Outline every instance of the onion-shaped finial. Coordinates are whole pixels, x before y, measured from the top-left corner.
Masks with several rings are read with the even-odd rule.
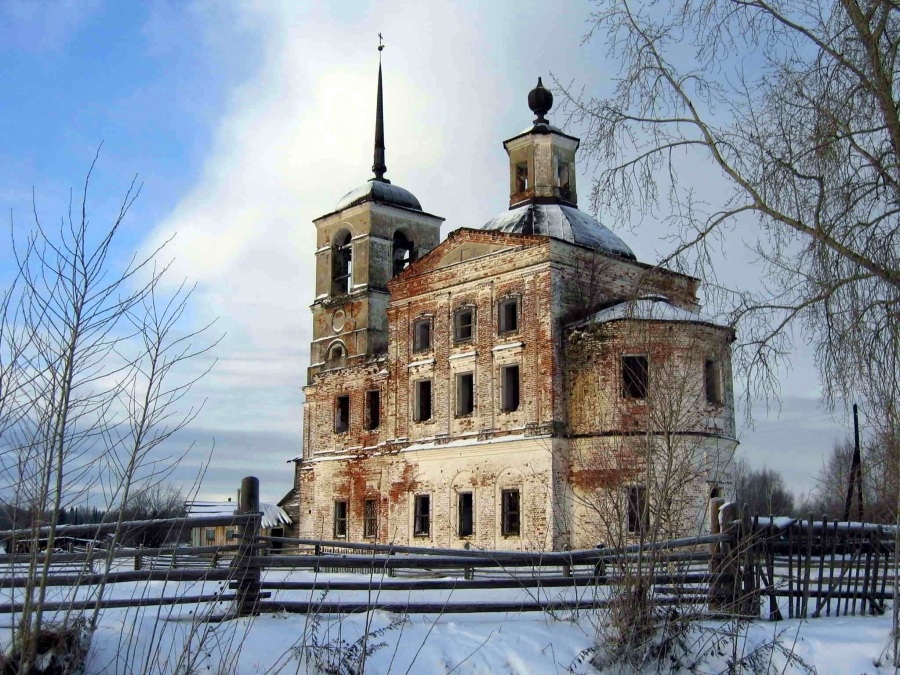
[[[528,95],[528,103],[530,108],[537,116],[534,123],[549,123],[545,116],[553,106],[553,96],[551,92],[543,86],[540,76],[537,85]]]

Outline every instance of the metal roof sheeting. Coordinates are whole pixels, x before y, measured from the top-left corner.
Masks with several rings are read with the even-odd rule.
[[[418,211],[422,211],[420,203],[412,193],[401,187],[382,181],[371,179],[366,183],[349,192],[342,197],[334,210],[339,211],[360,203],[371,201],[398,206]]]

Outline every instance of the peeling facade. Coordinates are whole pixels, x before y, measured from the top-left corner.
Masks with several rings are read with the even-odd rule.
[[[553,127],[545,118],[553,98],[540,84],[528,97],[537,118],[529,128],[505,143],[510,163],[510,210],[478,228],[459,228],[440,242],[441,218],[423,211],[414,195],[384,180],[383,151],[376,136],[376,178],[345,196],[334,212],[317,219],[316,292],[311,360],[305,392],[303,455],[295,459],[295,487],[281,502],[292,518],[295,537],[451,547],[532,550],[591,547],[610,538],[682,533],[702,526],[701,512],[712,490],[723,490],[728,480],[722,469],[736,447],[730,357],[733,333],[700,313],[696,279],[640,263],[622,240],[577,207],[574,163],[579,140]]]

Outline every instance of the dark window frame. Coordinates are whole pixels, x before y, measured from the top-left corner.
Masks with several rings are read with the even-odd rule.
[[[521,377],[521,367],[519,363],[513,363],[500,366],[500,408],[502,412],[514,412],[520,409],[521,403],[521,390],[522,386]],[[512,377],[512,372],[515,372],[515,385],[514,390],[511,386],[510,378]],[[511,391],[515,391],[515,395],[512,397]]]
[[[381,405],[379,388],[372,390],[367,390],[365,394],[365,415],[364,426],[366,430],[376,430],[380,425]]]
[[[405,233],[398,229],[394,234],[392,240],[392,277],[396,276],[413,263],[416,259],[416,249],[413,241],[407,237]]]
[[[413,383],[414,400],[413,421],[417,423],[422,423],[431,421],[434,413],[433,406],[433,381],[429,378],[418,380]],[[427,406],[422,406],[426,399],[422,394],[422,390],[427,385],[428,392],[427,401]]]
[[[376,538],[378,530],[378,498],[370,497],[364,500],[364,530],[363,534],[364,538]]]
[[[475,384],[474,371],[467,371],[469,372],[456,373],[454,377],[455,407],[455,417],[468,417],[475,413]],[[467,385],[463,386],[463,381],[468,381]]]
[[[475,514],[474,493],[471,491],[457,492],[457,533],[459,538],[464,538],[474,536],[475,532]]]
[[[622,397],[631,399],[640,400],[647,398],[649,389],[649,357],[645,354],[630,354],[621,356]]]
[[[723,385],[721,364],[716,358],[707,358],[704,362],[704,383],[705,397],[707,404],[715,406],[721,406],[724,402],[724,389]]]
[[[334,500],[333,523],[333,535],[335,539],[346,539],[348,536],[349,525],[348,510],[348,504],[347,500]]]
[[[646,534],[649,530],[650,521],[649,504],[647,500],[647,490],[645,485],[631,485],[626,487],[626,502],[627,506],[626,523],[626,529],[629,534]]]
[[[350,428],[350,419],[351,413],[350,394],[342,394],[335,397],[334,410],[334,432],[340,434],[349,432]]]
[[[417,353],[430,352],[433,348],[433,323],[431,315],[417,318],[413,323],[412,330],[412,335],[413,353]],[[427,340],[420,340],[421,335],[420,328],[426,327],[426,332]]]
[[[516,193],[526,192],[529,188],[529,178],[528,161],[515,163],[515,173]]]
[[[210,541],[215,541],[216,535],[216,528],[205,528],[205,541],[209,542]]]
[[[352,234],[349,230],[342,230],[335,236],[332,254],[331,295],[345,295],[350,292],[352,283],[353,253]]]
[[[520,323],[521,313],[520,308],[521,304],[519,296],[512,296],[501,299],[497,304],[497,327],[498,335],[512,335],[518,333],[520,329]],[[512,307],[512,327],[508,326],[510,316],[507,312],[508,307]]]
[[[521,492],[518,488],[501,490],[501,535],[506,537],[517,536],[521,536]]]
[[[431,537],[431,532],[430,528],[431,520],[431,497],[430,493],[414,495],[414,510],[413,533],[414,537]]]
[[[453,319],[453,338],[455,344],[467,343],[474,342],[476,335],[476,308],[472,305],[468,305],[457,308],[454,312]],[[467,324],[461,321],[466,314],[470,315]],[[468,335],[463,334],[467,329]]]

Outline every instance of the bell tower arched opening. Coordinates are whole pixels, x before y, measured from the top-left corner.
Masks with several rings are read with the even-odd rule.
[[[340,295],[347,294],[350,290],[352,278],[352,237],[349,231],[344,230],[335,235],[332,256],[332,295]]]
[[[406,236],[402,231],[399,230],[394,233],[393,238],[392,261],[393,261],[392,276],[396,276],[412,263],[415,259],[415,249],[413,241]]]

